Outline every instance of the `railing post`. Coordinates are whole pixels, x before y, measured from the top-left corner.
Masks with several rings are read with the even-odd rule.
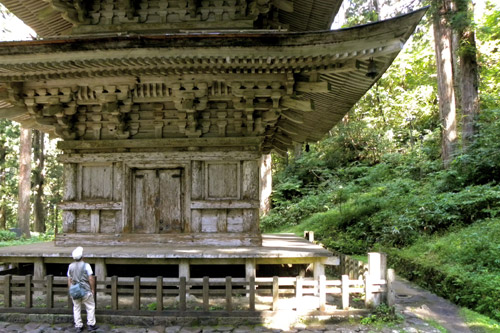
[[[249,280],[249,310],[251,311],[255,311],[255,294],[256,290],[255,285],[255,276],[251,276]]]
[[[226,279],[225,285],[226,299],[226,310],[228,311],[232,311],[232,281],[231,276],[227,276]]]
[[[349,286],[350,282],[349,276],[344,274],[343,276],[342,274],[342,283],[341,287],[342,295],[342,308],[345,310],[349,308],[350,304],[350,284]]]
[[[4,307],[6,308],[10,308],[12,305],[12,297],[11,284],[12,276],[9,274],[4,276]]]
[[[326,308],[326,276],[324,275],[320,275],[318,282],[319,302],[319,310],[323,312]]]
[[[394,306],[395,304],[395,293],[393,283],[395,280],[395,273],[394,269],[388,269],[387,272],[387,305],[390,306]]]
[[[273,277],[272,290],[272,294],[273,298],[272,305],[272,311],[276,311],[278,309],[279,291],[279,278],[276,276]]]
[[[203,305],[204,311],[209,311],[210,308],[209,303],[209,278],[208,276],[204,276],[203,279]]]
[[[27,308],[31,308],[32,306],[32,275],[26,275],[25,278],[25,307]]]
[[[179,293],[180,311],[186,311],[186,277],[184,276],[180,277]]]
[[[112,310],[118,310],[118,277],[116,276],[112,276],[111,279],[111,306]]]
[[[374,293],[374,283],[383,279],[385,279],[386,267],[386,255],[383,253],[379,253],[373,252],[368,254],[368,273],[366,277],[365,286],[366,290],[365,297],[365,305],[368,307],[375,307],[380,305],[382,297],[381,293]]]
[[[46,278],[46,300],[47,308],[49,309],[53,308],[54,299],[53,294],[53,275],[47,275]]]
[[[156,297],[157,309],[155,309],[159,312],[163,311],[163,278],[162,276],[158,276],[156,282]]]
[[[302,305],[303,287],[303,278],[302,276],[298,276],[296,277],[295,296],[296,310],[299,311],[302,309]]]
[[[133,306],[134,310],[140,310],[140,276],[136,276],[134,277],[133,294]]]

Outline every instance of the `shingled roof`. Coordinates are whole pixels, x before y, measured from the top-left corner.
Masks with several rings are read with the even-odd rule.
[[[272,8],[279,17],[279,22],[290,31],[307,31],[328,30],[343,1],[341,0],[271,0]],[[9,10],[39,34],[41,38],[71,34],[72,23],[70,23],[62,12],[55,9],[50,3],[59,1],[49,0],[0,0]],[[262,27],[256,26],[257,30]],[[73,2],[71,1],[64,1],[67,3]],[[89,3],[93,1],[86,1]]]
[[[300,33],[275,32],[141,35],[105,37],[79,36],[37,41],[1,43],[0,48],[0,83],[4,81],[2,99],[10,101],[12,108],[0,110],[1,116],[53,133],[57,126],[55,111],[48,110],[37,115],[29,112],[24,105],[16,106],[17,82],[57,82],[65,79],[78,89],[80,80],[84,86],[96,79],[107,81],[122,77],[141,78],[159,77],[150,82],[156,89],[170,89],[169,77],[181,77],[185,82],[188,75],[210,75],[209,90],[204,93],[209,102],[225,101],[227,109],[246,109],[233,99],[246,89],[256,100],[269,94],[266,104],[274,97],[280,105],[267,106],[259,111],[260,104],[255,104],[252,112],[265,122],[263,131],[252,136],[262,136],[262,152],[273,150],[284,152],[296,142],[317,141],[336,124],[389,67],[425,13],[423,9],[393,19],[357,27],[335,31]],[[25,97],[32,101],[31,93],[46,108],[50,108],[50,99],[58,98],[47,90],[41,98],[39,91],[28,92],[32,83],[24,88]],[[226,89],[233,97],[223,98],[209,93],[218,78],[223,78]],[[150,88],[134,81],[129,84],[132,103],[140,102],[141,96],[137,95]],[[283,80],[275,89],[252,80],[258,74],[268,75],[271,80]],[[165,93],[164,101],[172,103],[176,97]],[[234,119],[232,114],[225,114],[232,121],[244,121],[246,117]],[[244,134],[225,132],[226,137],[237,137]],[[173,104],[165,104],[165,108],[175,109]],[[375,72],[368,73],[370,66],[376,68]],[[191,94],[201,95],[200,89]],[[245,81],[252,81],[250,89]],[[75,100],[78,105],[87,102]],[[200,137],[212,135],[208,132]]]

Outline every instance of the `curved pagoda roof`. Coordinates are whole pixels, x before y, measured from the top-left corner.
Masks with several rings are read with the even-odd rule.
[[[278,29],[290,31],[313,31],[329,29],[342,3],[342,0],[201,0],[119,0],[0,0],[2,4],[39,34],[42,38],[61,35],[126,31],[131,32],[171,32],[183,30],[257,29]]]
[[[426,11],[422,9],[396,18],[362,26],[334,31],[304,32],[259,31],[239,32],[194,32],[159,34],[109,34],[102,36],[72,36],[33,41],[0,43],[0,99],[4,105],[0,110],[0,117],[9,118],[26,126],[39,129],[75,143],[67,146],[76,149],[90,149],[90,143],[100,139],[99,147],[121,148],[140,147],[133,139],[158,139],[175,144],[186,138],[198,143],[202,140],[219,140],[220,144],[257,143],[264,154],[272,150],[283,153],[297,143],[317,141],[334,126],[382,75],[398,54]]]

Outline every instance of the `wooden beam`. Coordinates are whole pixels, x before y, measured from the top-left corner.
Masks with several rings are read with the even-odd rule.
[[[191,209],[259,209],[259,201],[257,200],[234,201],[234,200],[220,200],[216,201],[191,201]]]
[[[272,0],[272,4],[277,8],[286,12],[291,13],[294,11],[294,5],[292,1],[288,0]]]
[[[172,147],[215,147],[222,146],[227,147],[260,145],[263,139],[262,137],[226,137],[222,138],[197,138],[181,139],[177,138],[167,139],[113,140],[85,140],[59,141],[57,145],[58,149],[107,149],[130,148],[149,148]]]
[[[281,106],[283,107],[305,112],[309,112],[314,111],[314,107],[313,102],[311,99],[301,100],[287,97],[283,97],[281,101]]]
[[[329,83],[324,81],[320,81],[318,82],[296,82],[295,86],[295,90],[298,92],[313,93],[327,93],[331,90],[330,87]]]
[[[285,110],[281,113],[283,117],[292,122],[296,124],[303,124],[303,114],[292,110]]]
[[[120,202],[76,202],[68,201],[66,202],[62,202],[57,206],[62,210],[122,210],[122,203]]]
[[[210,152],[196,151],[151,152],[146,152],[142,153],[138,152],[114,153],[64,154],[58,156],[57,160],[61,163],[94,163],[117,162],[125,162],[128,166],[137,167],[152,167],[153,163],[158,168],[165,165],[165,160],[174,160],[179,161],[198,160],[210,161],[215,160],[225,160],[229,158],[239,160],[248,160],[259,159],[261,155],[260,151],[239,151],[241,150],[229,151],[211,151]],[[178,162],[172,164],[179,164]]]
[[[22,107],[12,107],[10,108],[0,109],[0,118],[5,118],[9,119],[13,117],[17,117],[21,115],[26,114],[28,113],[27,109]]]

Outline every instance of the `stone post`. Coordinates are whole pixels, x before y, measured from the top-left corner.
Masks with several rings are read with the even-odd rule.
[[[386,253],[379,253],[373,252],[368,254],[368,271],[366,276],[365,285],[366,290],[365,303],[366,307],[375,307],[381,304],[382,300],[382,293],[378,292],[380,282],[385,279],[386,271]]]

